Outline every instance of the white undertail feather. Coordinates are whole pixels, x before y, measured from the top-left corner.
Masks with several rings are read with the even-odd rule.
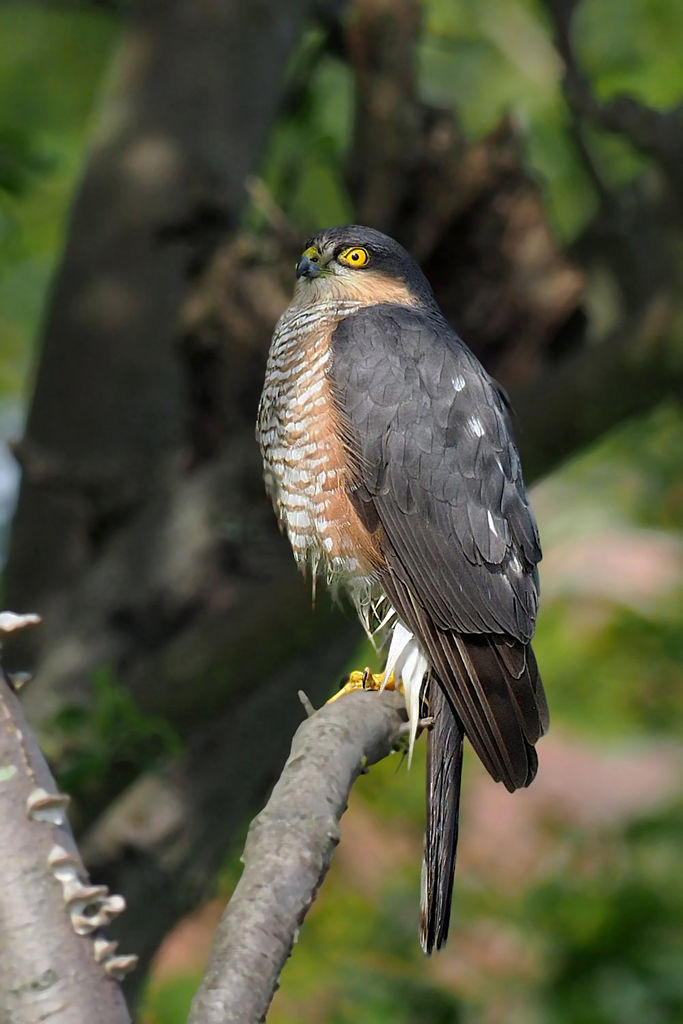
[[[409,722],[409,743],[408,764],[410,768],[420,717],[421,701],[425,678],[429,668],[428,660],[415,636],[401,621],[386,597],[368,577],[346,578],[344,583],[366,633],[376,650],[385,645],[389,634],[391,638],[384,674],[383,690],[393,671],[396,682],[402,681]]]
[[[402,680],[406,705],[409,721],[409,746],[408,763],[410,767],[420,716],[422,691],[429,663],[417,639],[396,616],[384,677],[385,684],[393,671],[396,681]]]

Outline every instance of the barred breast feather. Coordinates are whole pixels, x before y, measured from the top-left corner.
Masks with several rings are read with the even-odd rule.
[[[263,457],[266,489],[271,498],[282,529],[286,532],[298,565],[304,572],[308,566],[315,575],[320,565],[331,581],[348,585],[355,600],[354,585],[370,579],[378,560],[378,552],[349,501],[347,484],[348,458],[331,398],[327,370],[330,358],[330,336],[342,318],[358,309],[358,302],[336,301],[329,303],[317,303],[302,309],[292,305],[281,318],[275,330],[268,358],[264,386],[257,418],[257,436]]]

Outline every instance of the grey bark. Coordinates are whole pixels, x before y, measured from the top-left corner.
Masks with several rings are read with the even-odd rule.
[[[55,1024],[83,1024],[96,1018],[102,1024],[130,1024],[129,1014],[117,979],[134,966],[135,957],[118,956],[114,947],[103,936],[101,926],[124,906],[122,899],[90,885],[65,815],[67,798],[59,793],[15,694],[0,670],[0,902],[0,1021],[4,1024],[35,1024],[48,1019]],[[0,635],[18,626],[5,612],[0,617]]]
[[[283,967],[292,950],[300,926],[324,878],[340,836],[339,822],[346,807],[351,787],[360,773],[396,748],[406,721],[404,699],[398,694],[358,692],[322,708],[299,727],[281,775],[264,810],[252,821],[243,855],[244,871],[217,930],[209,964],[192,1006],[188,1024],[255,1024],[264,1020]]]
[[[582,348],[531,383],[512,393],[519,446],[527,480],[535,479],[624,419],[649,410],[666,399],[683,401],[683,363],[680,357],[683,341],[675,320],[681,315],[680,296],[676,296],[672,282],[663,282],[662,292],[631,318],[625,318],[608,332],[599,345]]]

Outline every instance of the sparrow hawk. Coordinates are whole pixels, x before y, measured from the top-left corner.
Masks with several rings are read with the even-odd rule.
[[[465,734],[491,776],[512,791],[530,784],[538,769],[534,745],[549,725],[547,704],[531,646],[538,603],[539,537],[525,490],[505,394],[445,320],[427,280],[408,252],[392,238],[368,227],[348,226],[325,229],[309,240],[297,265],[294,298],[274,329],[257,423],[267,490],[300,567],[349,593],[367,632],[392,632],[384,678],[393,676],[403,687],[411,726],[411,751],[422,707],[434,721],[428,733],[427,813],[420,921],[421,946],[427,954],[443,945],[448,932],[456,848],[463,741]]]

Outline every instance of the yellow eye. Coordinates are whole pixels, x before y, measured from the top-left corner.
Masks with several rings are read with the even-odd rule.
[[[370,259],[370,255],[368,250],[362,247],[350,247],[339,254],[338,259],[341,263],[357,268],[363,267],[367,265]]]

